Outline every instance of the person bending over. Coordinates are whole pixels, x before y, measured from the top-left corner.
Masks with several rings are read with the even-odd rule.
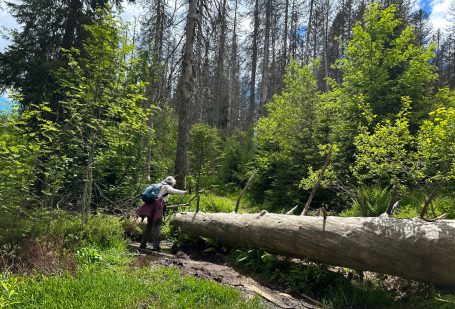
[[[147,218],[147,223],[140,244],[140,248],[146,248],[150,235],[152,242],[152,250],[160,251],[160,231],[163,224],[163,217],[165,213],[166,202],[170,194],[174,194],[183,195],[188,194],[188,191],[180,190],[174,188],[176,181],[173,176],[168,176],[159,184],[160,188],[157,198],[152,202],[146,202],[136,211],[137,215],[143,218],[145,215]]]

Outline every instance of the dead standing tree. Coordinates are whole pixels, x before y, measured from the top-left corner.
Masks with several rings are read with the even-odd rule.
[[[189,110],[192,86],[191,88],[193,53],[193,48],[195,35],[197,12],[197,0],[189,0],[189,5],[186,29],[186,38],[182,66],[182,74],[180,86],[180,95],[178,99],[178,114],[179,118],[178,123],[178,135],[176,156],[175,165],[175,171],[178,188],[185,188],[185,182],[188,166],[188,150],[190,129]]]

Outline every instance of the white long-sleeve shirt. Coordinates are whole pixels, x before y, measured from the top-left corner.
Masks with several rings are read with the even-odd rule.
[[[174,194],[183,195],[187,192],[185,191],[176,189],[164,182],[161,182],[162,186],[160,191],[159,196],[164,198],[162,199],[165,201],[167,201],[169,194]]]

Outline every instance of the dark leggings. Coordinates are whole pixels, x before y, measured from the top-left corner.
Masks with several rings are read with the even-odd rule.
[[[155,222],[154,223],[151,217],[147,217],[147,224],[144,232],[142,238],[140,246],[142,247],[146,247],[147,243],[151,235],[152,244],[153,248],[159,248],[160,246],[160,231],[163,224],[163,222],[162,218],[159,219]]]

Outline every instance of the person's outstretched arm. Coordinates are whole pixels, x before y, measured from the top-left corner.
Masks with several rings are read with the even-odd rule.
[[[188,191],[180,190],[176,189],[169,185],[165,185],[164,188],[166,192],[164,193],[167,194],[173,194],[184,195],[188,193]]]

